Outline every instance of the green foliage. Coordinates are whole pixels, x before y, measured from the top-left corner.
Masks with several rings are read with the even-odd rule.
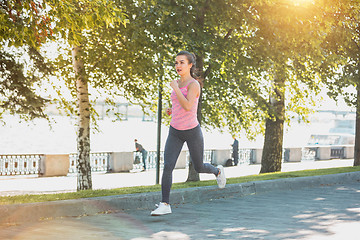
[[[39,80],[33,75],[26,75],[24,72],[24,65],[17,62],[13,55],[5,52],[0,51],[0,116],[7,111],[11,114],[18,114],[24,118],[27,119],[27,118],[32,119],[38,117],[46,117],[43,111],[43,108],[47,100],[35,94],[32,85],[33,82]]]
[[[256,85],[239,76],[237,81],[233,76],[243,72],[247,59],[239,54],[243,40],[239,39],[240,34],[236,32],[236,26],[244,22],[243,16],[246,11],[241,11],[235,4],[218,1],[132,1],[128,0],[121,2],[129,19],[129,23],[126,27],[120,26],[116,29],[110,29],[108,33],[104,31],[101,35],[117,36],[116,34],[121,33],[121,37],[109,39],[109,42],[93,41],[101,45],[104,61],[100,64],[107,72],[107,86],[115,85],[125,90],[124,95],[130,93],[142,103],[146,105],[156,106],[159,80],[164,82],[164,89],[165,105],[169,105],[169,88],[168,83],[177,76],[173,68],[173,64],[176,53],[184,49],[194,52],[198,58],[198,66],[204,83],[203,96],[203,120],[205,125],[235,131],[239,131],[243,126],[246,130],[261,113],[255,109],[256,105],[244,92],[257,93]],[[105,56],[113,56],[109,67]],[[100,55],[95,59],[102,59]],[[239,121],[243,124],[240,128]],[[233,51],[239,48],[238,52]]]
[[[121,10],[121,9],[116,6],[113,1],[101,0],[91,1],[93,0],[80,1],[68,0],[64,1],[54,0],[45,1],[50,8],[49,15],[52,16],[55,23],[55,27],[54,29],[55,33],[60,33],[60,37],[67,40],[72,45],[79,45],[83,44],[83,41],[87,34],[98,33],[98,29],[111,27],[116,24],[125,24],[126,22],[125,16]]]
[[[323,53],[326,57],[326,60],[322,62],[320,70],[321,70],[321,75],[329,90],[328,94],[331,98],[336,99],[340,96],[344,97],[345,101],[351,106],[356,106],[357,95],[349,92],[345,89],[351,86],[359,86],[360,78],[359,72],[360,62],[360,30],[359,25],[360,17],[359,15],[360,5],[359,1],[348,0],[344,1],[334,1],[335,4],[326,7],[326,19],[331,28],[321,46]]]
[[[31,119],[37,117],[46,117],[43,111],[47,100],[35,93],[33,85],[40,81],[44,76],[49,75],[51,71],[51,67],[46,64],[38,49],[45,40],[51,37],[53,32],[50,26],[50,18],[46,15],[45,2],[29,1],[19,1],[11,0],[9,1],[1,1],[0,6],[0,41],[1,45],[0,54],[0,66],[1,70],[0,77],[0,116],[5,112],[12,114],[17,114],[26,119]]]
[[[314,5],[300,10],[291,4],[285,5],[278,1],[248,1],[244,0],[216,1],[133,1],[129,0],[121,2],[129,19],[129,25],[110,31],[111,37],[121,32],[121,37],[114,39],[107,44],[94,41],[103,45],[105,56],[113,56],[111,66],[107,67],[106,60],[100,65],[108,69],[107,80],[131,93],[141,102],[155,106],[157,101],[157,85],[164,69],[165,96],[169,95],[169,89],[166,83],[177,77],[172,67],[175,54],[181,50],[188,50],[197,54],[200,78],[203,82],[202,115],[203,126],[216,128],[238,134],[244,128],[250,137],[264,129],[264,121],[269,115],[269,97],[275,72],[287,81],[280,91],[290,94],[287,109],[305,117],[311,112],[306,105],[314,102],[314,96],[319,90],[319,82],[316,78],[315,67],[321,56],[317,46],[319,39],[318,32],[313,29],[316,17],[319,12]],[[126,81],[131,81],[132,85]]]
[[[308,115],[308,105],[304,104],[314,102],[313,98],[320,90],[321,85],[316,70],[319,63],[324,58],[319,48],[322,30],[319,26],[317,20],[322,13],[315,4],[311,4],[302,6],[294,6],[290,2],[287,4],[281,1],[271,1],[271,2],[253,7],[258,17],[253,23],[256,30],[251,38],[252,43],[248,53],[252,58],[257,59],[259,64],[255,65],[256,71],[261,71],[270,88],[267,89],[269,95],[276,84],[277,91],[285,95],[287,104],[286,109],[286,113],[294,112],[301,115]]]
[[[49,37],[53,34],[53,30],[51,27],[51,20],[47,14],[46,5],[46,1],[34,1],[28,0],[24,1],[12,0],[1,1],[0,6],[0,42],[6,42],[10,46],[20,47],[26,45],[33,47],[38,47]]]
[[[118,96],[130,99],[132,95],[142,96],[143,89],[138,87],[137,82],[131,81],[123,74],[125,70],[132,70],[131,62],[135,60],[132,57],[131,49],[125,49],[120,42],[125,39],[119,30],[126,27],[128,21],[123,9],[114,5],[114,2],[102,1],[70,1],[68,2],[56,1],[51,2],[53,13],[57,18],[56,25],[58,26],[59,40],[66,39],[64,43],[58,45],[58,50],[59,54],[56,59],[55,64],[57,66],[56,75],[65,80],[66,85],[71,91],[74,98],[76,97],[76,91],[74,79],[73,65],[70,52],[73,45],[79,45],[82,49],[82,53],[81,57],[84,64],[84,72],[92,91],[100,90],[103,94],[102,98],[106,98],[112,97],[111,102]],[[60,90],[59,92],[62,103],[67,103],[67,100],[62,98]],[[90,100],[92,101],[96,100],[96,96]],[[69,109],[73,113],[74,109]]]
[[[52,15],[56,16],[56,32],[68,40],[68,45],[63,45],[68,53],[72,44],[81,44],[83,51],[83,59],[89,82],[93,89],[100,89],[108,96],[125,98],[142,104],[145,111],[156,110],[159,81],[163,81],[165,105],[169,106],[169,87],[167,83],[177,77],[173,67],[174,58],[177,52],[185,49],[197,54],[200,77],[203,82],[202,115],[203,126],[216,128],[238,134],[244,128],[250,137],[264,130],[264,121],[269,115],[269,98],[275,73],[273,69],[277,69],[286,81],[281,91],[288,94],[287,111],[301,114],[305,120],[310,111],[306,105],[314,102],[313,98],[319,87],[319,81],[314,81],[315,77],[314,66],[320,58],[317,46],[318,32],[313,30],[314,16],[320,11],[312,6],[300,10],[291,4],[285,5],[278,1],[258,1],[238,0],[220,1],[210,0],[206,1],[124,0],[115,2],[112,6],[102,6],[103,2],[88,1],[77,3],[70,1],[50,1]],[[72,63],[70,55],[60,54],[56,63],[58,76],[65,79],[69,88],[74,90]],[[125,15],[128,19],[128,24],[122,24]],[[169,120],[169,116],[165,116],[165,121]],[[112,8],[116,13],[110,13]]]
[[[264,119],[270,117],[269,99],[272,89],[275,76],[280,76],[285,82],[279,90],[287,99],[286,103],[287,119],[295,114],[300,114],[304,120],[311,111],[307,105],[315,102],[314,97],[319,90],[320,82],[316,72],[320,63],[326,63],[339,58],[330,54],[325,57],[324,52],[319,46],[326,31],[330,28],[333,17],[324,11],[331,6],[338,7],[337,1],[316,1],[300,6],[296,3],[280,1],[251,0],[205,1],[166,0],[71,1],[50,0],[39,3],[34,1],[23,1],[23,5],[16,1],[9,1],[2,7],[0,20],[2,24],[0,30],[5,33],[1,36],[12,44],[22,44],[35,45],[46,39],[66,40],[64,44],[59,44],[59,53],[55,65],[55,72],[59,79],[64,79],[75,97],[72,63],[70,52],[72,45],[82,45],[86,76],[92,89],[100,89],[104,96],[113,96],[112,101],[118,97],[141,103],[146,111],[156,110],[159,81],[163,81],[164,89],[165,105],[169,105],[169,88],[167,83],[177,77],[173,67],[174,58],[177,52],[184,49],[194,52],[198,58],[200,78],[203,82],[202,119],[204,126],[213,127],[238,134],[244,128],[250,137],[264,130]],[[327,36],[337,47],[335,34]],[[356,18],[355,10],[351,10],[351,18]],[[348,72],[354,69],[349,61]],[[328,68],[339,69],[334,65],[328,64]],[[347,38],[346,32],[342,30],[343,38]],[[63,97],[60,101],[69,104]],[[338,88],[332,84],[335,93]],[[342,21],[339,14],[338,24]]]

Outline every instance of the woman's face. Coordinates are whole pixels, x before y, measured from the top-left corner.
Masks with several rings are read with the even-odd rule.
[[[190,70],[193,64],[191,62],[189,65],[189,62],[186,56],[184,55],[180,55],[176,57],[175,62],[175,69],[177,73],[181,76],[186,76],[184,75],[190,74]]]

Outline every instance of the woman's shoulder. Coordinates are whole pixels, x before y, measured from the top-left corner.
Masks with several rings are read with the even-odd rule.
[[[198,97],[201,90],[199,89],[201,89],[200,84],[197,80],[194,79],[192,82],[190,82],[187,88],[188,92],[192,92],[196,94],[197,98]]]
[[[188,87],[196,86],[194,87],[200,87],[200,83],[195,79],[193,79],[189,82]]]

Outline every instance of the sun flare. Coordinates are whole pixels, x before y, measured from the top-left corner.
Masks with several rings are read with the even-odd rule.
[[[314,0],[288,0],[288,1],[296,6],[300,6],[309,4],[314,3]]]

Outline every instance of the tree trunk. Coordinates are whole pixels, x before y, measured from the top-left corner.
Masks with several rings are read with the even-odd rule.
[[[283,149],[282,151],[283,139],[283,121],[278,119],[274,121],[270,119],[267,119],[266,122],[265,139],[262,156],[261,165],[261,169],[260,173],[264,173],[271,172],[281,171],[282,155]]]
[[[283,150],[283,128],[285,112],[285,107],[283,87],[285,83],[282,77],[275,81],[274,85],[273,92],[270,98],[270,117],[266,121],[265,138],[262,156],[261,165],[261,169],[260,173],[264,173],[271,172],[281,171],[281,167]]]
[[[358,84],[357,85],[357,95],[356,114],[356,125],[355,142],[354,161],[354,166],[360,166],[360,83]]]
[[[75,73],[77,94],[78,118],[77,145],[77,191],[83,190],[92,189],[91,169],[90,162],[90,106],[88,92],[88,84],[85,72],[84,65],[81,55],[82,50],[80,46],[74,46],[72,50],[73,68]]]

